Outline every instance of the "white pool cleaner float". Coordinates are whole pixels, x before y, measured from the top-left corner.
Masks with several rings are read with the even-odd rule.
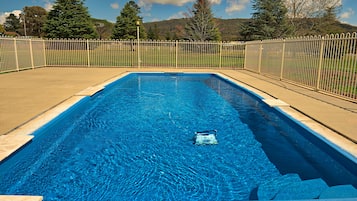
[[[217,130],[209,130],[205,131],[195,132],[194,140],[194,144],[199,145],[213,145],[218,144],[216,137]]]

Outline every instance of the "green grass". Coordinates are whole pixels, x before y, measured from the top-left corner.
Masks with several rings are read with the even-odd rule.
[[[356,98],[357,92],[356,86],[351,86],[350,87],[351,83],[356,83],[357,77],[357,65],[356,58],[349,56],[345,56],[340,58],[323,58],[322,68],[321,69],[320,76],[319,89],[336,94],[352,98]],[[283,78],[289,80],[314,88],[317,87],[317,81],[319,70],[319,58],[315,57],[311,57],[307,59],[285,59],[284,68],[284,74]]]
[[[145,66],[152,67],[156,66],[175,67],[176,65],[182,67],[221,67],[239,68],[243,68],[244,59],[242,51],[222,51],[221,58],[219,53],[201,53],[179,50],[176,61],[176,51],[171,47],[144,47],[146,46],[140,48],[140,56],[141,66]],[[134,50],[129,46],[111,47],[109,46],[105,47],[101,46],[89,51],[90,66],[108,66],[123,67],[138,66],[138,53],[134,45]],[[88,54],[87,50],[46,50],[47,65],[77,65],[88,66]]]

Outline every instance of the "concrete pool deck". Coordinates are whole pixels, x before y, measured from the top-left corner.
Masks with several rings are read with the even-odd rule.
[[[222,70],[200,69],[158,69],[100,68],[64,68],[49,67],[19,72],[0,74],[0,161],[32,139],[31,133],[83,98],[103,89],[105,85],[131,72],[139,71],[146,72],[209,72],[217,73],[257,93],[264,98],[266,103],[277,107],[319,133],[326,139],[333,142],[339,147],[349,152],[352,157],[357,158],[357,103],[350,102],[290,84],[276,80],[243,70]],[[17,200],[42,200],[42,197],[27,197],[19,196]],[[4,199],[12,200],[16,197],[0,197]]]
[[[92,88],[101,87],[107,82],[111,82],[124,74],[132,71],[155,72],[165,72],[169,71],[178,72],[212,72],[219,73],[227,77],[247,85],[274,98],[282,100],[293,108],[321,123],[356,143],[357,141],[357,103],[353,103],[290,84],[265,77],[251,72],[240,70],[222,70],[200,69],[147,69],[111,68],[56,68],[50,67],[4,74],[0,74],[0,136],[20,128],[29,121],[50,110],[64,102],[80,95],[86,96],[84,89],[89,90]]]

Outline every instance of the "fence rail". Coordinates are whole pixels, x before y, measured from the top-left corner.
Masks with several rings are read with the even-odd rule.
[[[187,68],[227,68],[232,69],[243,68],[244,56],[244,44],[240,43],[200,42],[164,41],[128,41],[110,40],[106,41],[100,40],[45,40],[46,66],[67,66],[122,67],[139,67],[143,68],[154,67]]]
[[[147,68],[151,67],[160,68],[200,68],[223,69],[244,69],[256,72],[263,75],[268,75],[284,81],[292,82],[315,90],[332,94],[356,102],[357,98],[357,33],[348,34],[305,37],[246,42],[198,42],[176,41],[141,41],[97,40],[53,39],[49,40],[37,39],[0,38],[0,73],[30,69],[40,67],[63,66],[111,67]]]
[[[315,90],[324,92],[355,101],[357,101],[357,33],[348,34],[306,37],[261,41],[246,42],[246,52],[245,69],[265,75],[273,76],[281,80],[292,82]]]

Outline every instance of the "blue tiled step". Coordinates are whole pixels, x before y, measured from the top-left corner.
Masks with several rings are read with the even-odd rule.
[[[258,189],[257,194],[258,200],[269,200],[273,199],[280,190],[280,189],[284,188],[292,183],[299,182],[301,181],[300,177],[296,174],[286,174],[281,177],[271,180],[267,181],[259,186]]]
[[[322,192],[319,198],[321,199],[325,199],[348,198],[356,198],[357,200],[357,189],[355,188],[351,185],[341,185],[337,186],[333,186]]]
[[[259,186],[257,190],[257,196],[258,200],[292,200],[315,199],[336,199],[357,198],[357,189],[350,185],[342,185],[329,187],[322,179],[318,179],[304,180],[303,182],[297,174],[287,174],[275,179],[269,180]]]
[[[274,199],[279,200],[292,200],[311,199],[315,199],[319,198],[320,194],[324,191],[329,188],[327,184],[321,179],[317,179],[307,180],[292,183],[281,189],[275,197]]]

